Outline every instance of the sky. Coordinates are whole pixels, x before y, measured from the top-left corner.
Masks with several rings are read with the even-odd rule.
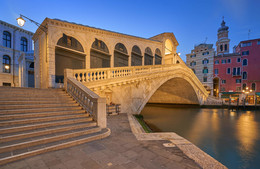
[[[148,38],[164,32],[173,32],[179,44],[176,51],[181,53],[181,58],[186,62],[186,54],[190,53],[194,46],[201,43],[205,43],[216,44],[217,38],[217,31],[220,26],[223,15],[227,26],[229,26],[229,38],[231,39],[230,46],[231,48],[243,40],[260,38],[260,0],[0,0],[0,19],[13,25],[17,25],[16,19],[21,14],[30,18],[40,23],[47,17],[52,19],[56,18],[82,24],[127,34],[141,37]],[[37,30],[37,26],[27,20],[24,29],[34,32]],[[248,35],[249,29],[251,34]]]

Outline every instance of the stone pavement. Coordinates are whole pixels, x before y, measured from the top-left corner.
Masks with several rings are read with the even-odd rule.
[[[121,114],[117,116],[108,116],[108,126],[111,130],[111,135],[104,139],[91,142],[65,149],[43,154],[8,164],[0,167],[0,169],[44,169],[48,168],[53,169],[97,169],[102,168],[125,169],[143,169],[141,168],[154,169],[166,168],[173,169],[195,169],[200,168],[195,162],[187,157],[181,150],[176,147],[165,148],[162,144],[164,143],[168,143],[168,141],[138,141],[132,133],[129,124],[126,114]]]

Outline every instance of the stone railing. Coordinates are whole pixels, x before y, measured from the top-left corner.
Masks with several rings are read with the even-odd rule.
[[[106,128],[107,124],[106,119],[106,98],[99,97],[99,96],[74,78],[73,77],[73,70],[69,69],[66,69],[64,75],[64,87],[67,93],[83,107],[85,111],[89,113],[93,118],[94,121],[96,121],[98,126],[102,128]]]
[[[72,70],[73,72],[73,77],[79,81],[82,82],[90,82],[102,80],[115,78],[122,77],[131,76],[148,73],[157,72],[167,70],[175,69],[177,65],[151,65],[149,66],[140,66],[124,67],[108,68],[88,69],[78,69]]]

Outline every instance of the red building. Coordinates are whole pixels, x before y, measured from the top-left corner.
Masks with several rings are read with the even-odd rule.
[[[257,97],[259,98],[260,92],[260,39],[241,41],[235,49],[235,53],[229,53],[229,44],[230,40],[228,38],[228,28],[223,20],[221,26],[218,31],[218,40],[216,44],[217,46],[217,54],[214,58],[214,72],[213,86],[214,96],[229,99],[230,97],[233,101],[239,98],[241,102],[241,100],[246,99],[249,104],[254,104]],[[260,99],[257,100],[260,101]]]

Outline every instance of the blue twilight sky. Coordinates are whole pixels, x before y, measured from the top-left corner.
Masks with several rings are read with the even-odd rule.
[[[114,31],[127,34],[148,38],[164,32],[173,32],[178,40],[179,44],[176,51],[181,52],[181,56],[184,61],[186,60],[185,54],[189,53],[193,48],[195,44],[203,43],[207,39],[207,43],[211,43],[215,45],[217,38],[217,30],[220,26],[223,16],[225,17],[226,25],[230,27],[229,37],[231,40],[231,48],[242,40],[248,40],[248,30],[251,29],[250,39],[260,38],[260,0],[0,0],[0,20],[16,25],[16,18],[22,14],[40,23],[47,17],[60,19]],[[38,28],[27,20],[24,28],[33,32]]]

